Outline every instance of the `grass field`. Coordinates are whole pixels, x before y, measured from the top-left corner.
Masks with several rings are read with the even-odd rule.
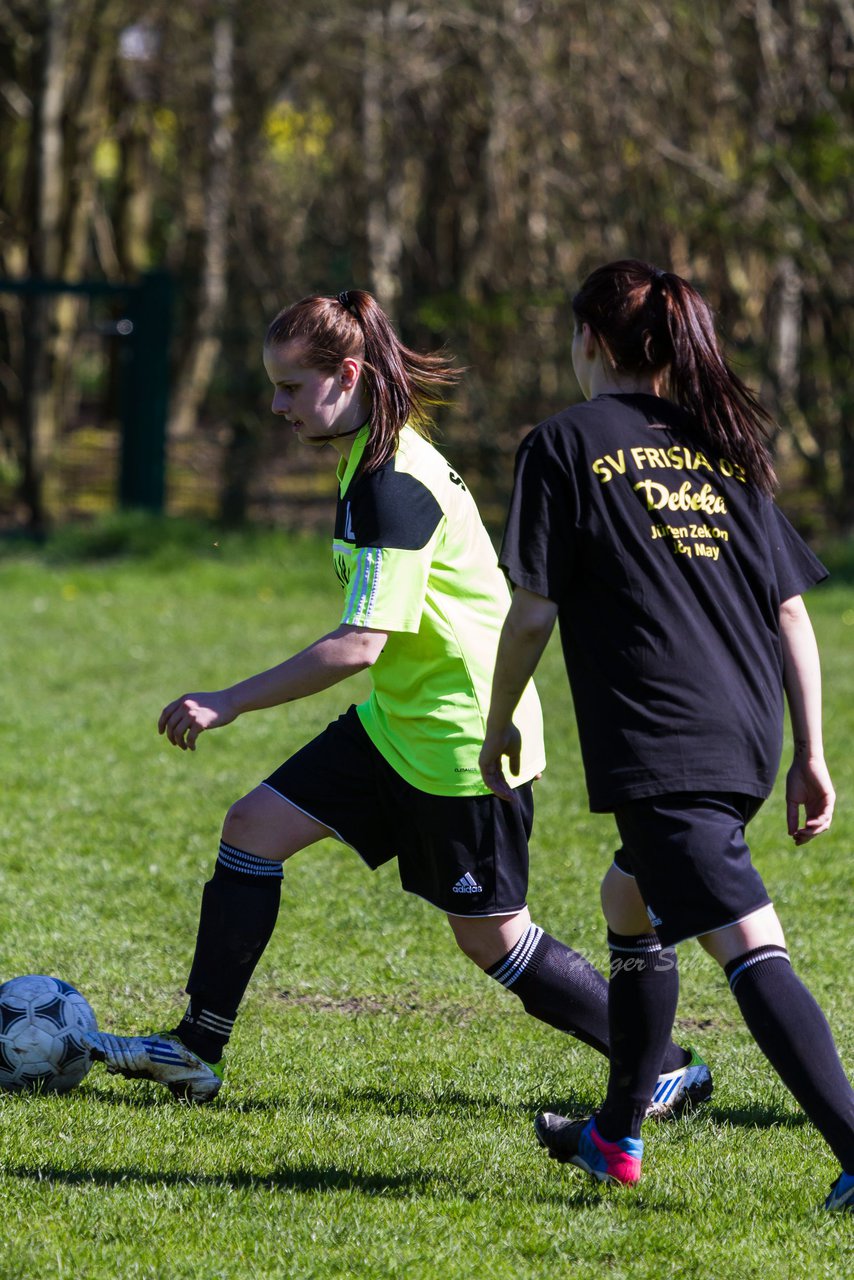
[[[0,1095],[0,1280],[312,1277],[502,1278],[567,1277],[578,1279],[842,1277],[854,1273],[854,1222],[820,1210],[836,1163],[751,1043],[717,969],[692,943],[681,948],[682,987],[677,1033],[702,1051],[715,1069],[716,1095],[695,1120],[648,1130],[644,1178],[638,1189],[600,1192],[577,1172],[549,1163],[532,1139],[531,1118],[543,1103],[589,1109],[602,1095],[606,1065],[592,1051],[525,1017],[519,1004],[457,953],[440,913],[400,892],[393,867],[370,876],[353,853],[325,843],[288,865],[277,933],[258,969],[232,1043],[226,1088],[211,1108],[176,1107],[155,1086],[112,1079],[96,1066],[79,1089],[64,1098]],[[212,536],[188,527],[156,554],[94,560],[72,554],[9,552],[0,559],[2,709],[3,849],[0,858],[0,979],[33,971],[61,975],[85,992],[105,1029],[126,1032],[173,1024],[180,1010],[202,886],[212,866],[226,806],[366,688],[360,680],[289,708],[263,712],[203,738],[195,755],[176,752],[155,733],[161,705],[186,690],[214,688],[272,663],[336,622],[339,599],[323,543],[268,536],[213,545]],[[854,840],[854,587],[844,574],[809,599],[825,657],[828,757],[841,797],[833,833],[801,852],[788,847],[779,789],[752,826],[755,855],[781,913],[796,966],[828,1013],[847,1065],[854,1069],[850,854]],[[539,787],[530,897],[533,919],[603,964],[606,959],[596,888],[613,847],[611,819],[586,812],[566,681],[553,644],[541,669],[551,766]]]

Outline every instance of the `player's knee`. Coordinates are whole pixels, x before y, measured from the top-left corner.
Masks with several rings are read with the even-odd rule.
[[[483,958],[489,948],[484,947],[483,940],[478,936],[473,935],[462,926],[456,926],[452,923],[452,931],[458,948],[471,960],[480,967],[487,967],[489,961],[484,962]]]
[[[242,797],[231,805],[226,815],[223,826],[223,839],[240,849],[245,849],[249,847],[249,842],[258,821],[256,807],[251,794]]]
[[[600,898],[603,914],[608,925],[614,932],[626,935],[636,935],[646,933],[649,929],[649,919],[641,896],[634,878],[612,865],[603,879],[600,890]]]
[[[512,917],[466,918],[449,916],[448,920],[458,946],[463,953],[481,969],[488,970],[509,952],[530,923],[529,913],[525,910]]]
[[[741,955],[761,947],[774,947],[785,950],[786,942],[782,927],[773,906],[770,903],[731,925],[720,928],[709,934],[699,936],[697,942],[723,967]]]

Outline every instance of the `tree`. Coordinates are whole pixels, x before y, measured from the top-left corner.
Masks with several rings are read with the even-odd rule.
[[[179,6],[118,0],[0,1],[0,146],[10,159],[0,180],[1,264],[9,275],[44,269],[128,279],[149,266],[168,266],[178,281],[180,306],[174,352],[172,438],[222,446],[222,510],[238,521],[290,492],[291,518],[298,519],[296,498],[266,450],[268,413],[257,348],[267,323],[282,304],[306,293],[363,284],[375,291],[413,345],[447,344],[469,368],[455,406],[442,416],[445,448],[477,481],[480,503],[499,521],[515,446],[525,428],[577,394],[568,360],[571,292],[596,263],[628,253],[670,266],[697,283],[713,301],[740,371],[761,389],[780,421],[779,465],[804,488],[798,515],[840,530],[854,528],[854,441],[850,400],[852,335],[852,80],[854,28],[850,0],[649,0],[598,5],[578,0],[303,0],[278,24],[259,0],[188,0]],[[51,465],[50,395],[73,399],[77,311],[74,304],[26,314],[30,364],[23,363],[16,305],[6,300],[0,313],[0,384],[7,393],[2,438],[13,439],[33,524],[45,518],[42,490]]]

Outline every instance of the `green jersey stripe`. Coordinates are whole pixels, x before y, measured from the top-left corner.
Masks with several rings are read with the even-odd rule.
[[[354,625],[369,625],[371,614],[378,590],[381,573],[383,554],[382,549],[374,548],[364,548],[358,550],[353,558],[354,564],[345,610],[344,620]]]

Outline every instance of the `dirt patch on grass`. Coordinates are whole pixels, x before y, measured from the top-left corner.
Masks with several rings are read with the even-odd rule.
[[[425,1001],[413,993],[391,994],[378,994],[336,997],[321,993],[307,993],[284,990],[279,992],[277,997],[285,1006],[306,1008],[319,1012],[329,1012],[349,1016],[370,1015],[399,1017],[406,1014],[417,1013],[448,1018],[460,1023],[467,1023],[476,1016],[477,1010],[473,1007],[438,1001]]]

